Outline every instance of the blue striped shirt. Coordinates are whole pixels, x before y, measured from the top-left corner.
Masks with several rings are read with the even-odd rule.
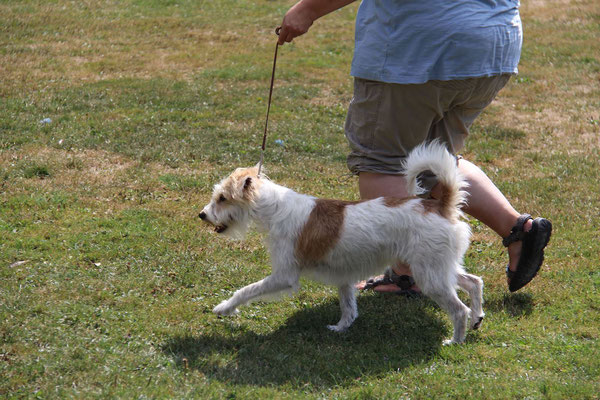
[[[355,50],[350,75],[366,79],[401,84],[423,83],[429,80],[450,80],[512,73],[517,73],[522,43],[522,27],[518,9],[521,4],[518,0],[363,0],[356,15]]]

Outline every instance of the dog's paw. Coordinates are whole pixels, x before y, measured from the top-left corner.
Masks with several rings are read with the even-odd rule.
[[[471,320],[471,328],[472,330],[476,330],[480,327],[482,322],[484,318],[484,316],[481,316],[477,317],[473,317]]]
[[[347,326],[333,325],[327,325],[327,328],[332,331],[335,332],[342,333],[340,332],[345,332],[348,328]]]
[[[443,347],[444,346],[448,346],[451,345],[460,344],[464,342],[464,340],[459,340],[451,339],[447,339],[442,342]]]
[[[220,316],[228,316],[233,315],[238,313],[238,309],[229,305],[228,301],[223,301],[213,309],[213,313],[214,313]]]

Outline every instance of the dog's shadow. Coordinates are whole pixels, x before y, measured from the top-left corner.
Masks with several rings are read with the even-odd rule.
[[[292,316],[280,328],[265,334],[250,331],[241,324],[224,334],[203,334],[173,337],[164,344],[163,351],[175,359],[180,368],[200,371],[207,377],[228,383],[258,385],[282,385],[322,387],[349,384],[366,376],[382,375],[391,371],[400,371],[407,367],[427,360],[439,351],[443,339],[451,334],[451,324],[440,317],[439,309],[428,299],[406,299],[395,296],[367,295],[358,297],[359,317],[348,331],[340,334],[328,330],[325,325],[337,322],[339,308],[336,297],[320,305],[303,309]]]

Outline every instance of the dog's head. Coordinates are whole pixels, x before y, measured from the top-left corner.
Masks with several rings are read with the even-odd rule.
[[[215,186],[210,203],[206,205],[200,213],[199,218],[208,223],[214,226],[215,231],[234,238],[243,238],[248,228],[250,222],[249,213],[256,200],[261,182],[258,178],[258,166],[248,168],[238,168],[230,175]]]

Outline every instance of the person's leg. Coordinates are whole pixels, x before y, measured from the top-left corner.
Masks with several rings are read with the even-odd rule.
[[[514,226],[520,214],[515,210],[506,198],[481,169],[472,163],[461,158],[458,164],[460,172],[464,175],[470,185],[467,191],[469,194],[466,205],[463,209],[463,211],[480,221],[493,230],[502,238],[509,235],[512,227]],[[522,243],[519,241],[511,244],[508,248],[509,258],[509,268],[515,271],[521,251]],[[528,220],[525,224],[524,231],[528,232],[531,228],[532,220]],[[436,198],[436,188],[434,187],[432,191],[432,196]]]
[[[360,198],[366,200],[388,196],[392,197],[403,198],[408,197],[409,195],[406,189],[406,183],[404,175],[396,175],[367,172],[361,172],[358,179]]]

